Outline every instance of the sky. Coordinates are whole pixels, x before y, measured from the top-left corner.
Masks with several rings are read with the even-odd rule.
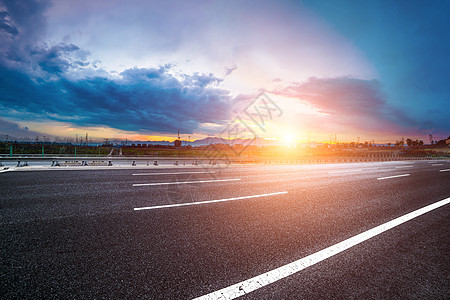
[[[309,140],[325,142],[335,135],[339,141],[374,140],[378,142],[389,142],[408,137],[427,140],[430,133],[438,139],[450,136],[450,70],[449,1],[211,1],[150,1],[26,0],[16,1],[0,0],[0,133],[18,137],[52,136],[71,137],[87,133],[95,138],[154,140],[174,140],[178,129],[192,140],[209,136],[220,136],[238,116],[259,137],[269,139],[286,139],[302,142]],[[246,112],[262,92],[279,111],[260,127]]]

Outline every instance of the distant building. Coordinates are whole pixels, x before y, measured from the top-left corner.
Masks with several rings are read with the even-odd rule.
[[[182,144],[182,142],[180,138],[179,129],[178,132],[178,137],[175,141],[174,139],[174,147],[177,148],[181,148]]]
[[[174,140],[174,147],[178,148],[181,147],[182,143],[183,142],[179,139],[175,139],[177,140]]]

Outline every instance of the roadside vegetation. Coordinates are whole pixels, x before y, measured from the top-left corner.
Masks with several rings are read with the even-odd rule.
[[[75,145],[68,143],[52,143],[12,142],[0,142],[0,155],[6,156],[11,155],[43,155],[80,156],[84,155],[95,156],[147,156],[155,158],[162,157],[189,157],[217,159],[296,159],[308,157],[393,157],[435,157],[439,156],[450,157],[450,147],[442,140],[430,145],[425,145],[422,141],[407,139],[407,146],[398,140],[395,144],[377,145],[370,143],[346,143],[324,144],[309,148],[305,147],[261,146],[236,144],[232,145],[218,144],[212,144],[208,146],[190,147],[192,146],[176,147],[169,145],[148,145],[144,144],[115,146],[111,144],[94,146],[86,145]]]

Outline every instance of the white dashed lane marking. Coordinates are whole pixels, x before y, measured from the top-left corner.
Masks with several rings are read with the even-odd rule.
[[[143,173],[131,174],[134,176],[139,176],[156,175],[175,175],[192,174],[212,174],[216,173],[214,171],[210,172],[202,171],[198,171],[200,172],[177,172],[159,173]]]
[[[188,206],[206,204],[222,202],[238,200],[254,198],[265,197],[277,195],[285,194],[289,193],[286,191],[282,191],[284,192],[279,192],[264,194],[255,195],[238,197],[223,199],[204,201],[176,204],[164,205],[156,206],[144,207],[134,208],[135,212],[137,210],[145,210],[156,209],[167,208],[184,206]]]
[[[377,178],[377,180],[382,180],[394,178],[403,177],[410,176],[410,174],[404,174],[400,175],[396,175],[384,177]]]
[[[238,181],[242,179],[238,178],[236,179],[229,179],[211,180],[207,180],[193,181],[189,181],[171,182],[151,183],[145,183],[133,184],[134,187],[143,186],[152,186],[165,185],[184,184],[189,184],[206,183],[217,182],[221,182]]]

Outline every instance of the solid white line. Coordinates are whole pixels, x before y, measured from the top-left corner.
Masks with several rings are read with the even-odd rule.
[[[400,177],[410,176],[410,174],[401,174],[403,175],[398,175],[383,177],[377,178],[377,180],[381,180]]]
[[[194,299],[233,299],[244,295],[289,276],[335,255],[363,242],[386,231],[433,210],[450,203],[450,197],[409,213],[357,235],[343,241],[339,243],[312,254],[301,259],[249,279],[230,286]]]
[[[432,166],[442,166],[444,164],[432,164]]]
[[[401,166],[397,167],[394,167],[398,169],[403,168],[411,168],[415,166]]]
[[[211,180],[193,181],[188,181],[172,182],[154,183],[147,183],[137,184],[133,184],[133,186],[149,186],[164,185],[183,184],[202,183],[218,182],[233,181],[237,181],[242,180],[239,178],[237,179],[229,179],[215,180]]]
[[[264,197],[283,194],[287,194],[289,192],[285,191],[283,192],[279,192],[264,194],[248,196],[238,197],[225,199],[213,200],[196,202],[186,203],[177,204],[165,205],[156,206],[144,207],[134,208],[134,210],[145,210],[154,209],[165,208],[174,207],[185,206],[196,205],[214,203],[227,201],[231,201],[245,199],[253,198]]]
[[[439,172],[445,172],[450,171],[450,169],[442,169],[444,170],[439,170]]]
[[[186,174],[209,174],[216,173],[213,171],[209,171],[211,172],[204,171],[206,172],[179,172],[161,173],[143,173],[131,174],[134,176],[151,175],[169,175]]]

